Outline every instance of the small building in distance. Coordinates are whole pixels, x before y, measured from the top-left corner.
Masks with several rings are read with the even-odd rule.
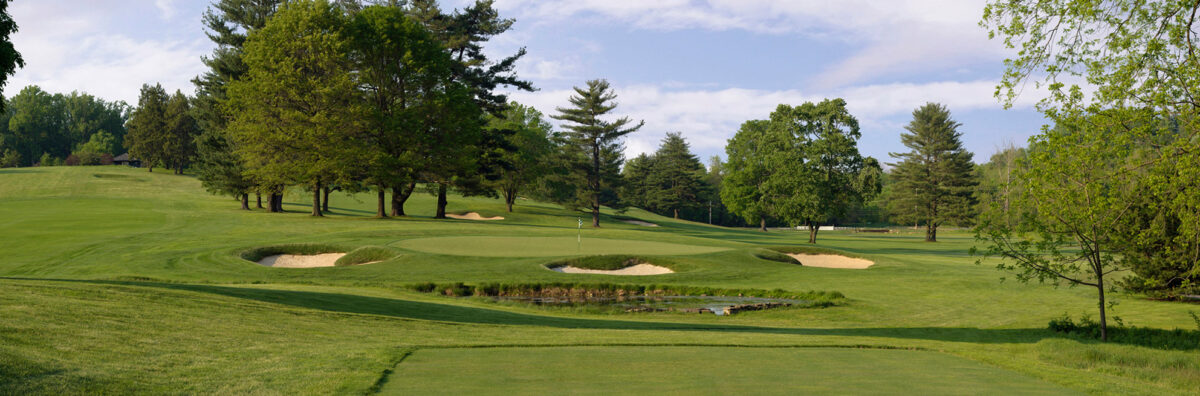
[[[141,163],[139,159],[132,159],[128,153],[124,153],[112,159],[112,163],[115,165],[125,165],[133,167],[140,167]]]

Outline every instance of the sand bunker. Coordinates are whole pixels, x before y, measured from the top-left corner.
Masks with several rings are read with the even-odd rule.
[[[803,266],[825,268],[850,269],[865,269],[875,264],[868,260],[837,255],[823,254],[787,254],[799,261]]]
[[[482,217],[479,213],[475,212],[470,212],[465,214],[446,214],[446,216],[450,218],[466,220],[487,221],[504,220],[504,217],[499,216],[493,217]]]
[[[579,268],[571,266],[564,266],[549,268],[552,270],[558,272],[576,274],[597,274],[612,275],[633,276],[656,275],[674,273],[671,269],[655,265],[643,263],[624,268],[617,270],[596,270]]]
[[[654,223],[647,222],[638,220],[621,220],[622,222],[641,226],[652,227],[659,227],[659,225]]]
[[[257,262],[265,266],[279,268],[304,268],[331,267],[335,266],[336,261],[345,255],[345,253],[326,253],[328,254],[308,255],[288,255],[290,254],[268,256]]]

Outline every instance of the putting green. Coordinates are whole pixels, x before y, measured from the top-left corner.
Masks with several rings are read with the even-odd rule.
[[[416,351],[399,365],[384,385],[382,394],[562,394],[566,393],[621,394],[1030,394],[1074,394],[1078,392],[1020,374],[942,353],[917,351],[826,348],[647,347],[552,347],[539,348],[435,349]]]
[[[622,254],[643,255],[678,255],[701,254],[729,250],[726,248],[678,244],[661,242],[610,239],[584,238],[581,248],[575,237],[511,237],[464,236],[460,237],[440,237],[412,239],[400,241],[397,245],[406,249],[427,253],[468,256],[501,257],[542,257],[576,255]]]

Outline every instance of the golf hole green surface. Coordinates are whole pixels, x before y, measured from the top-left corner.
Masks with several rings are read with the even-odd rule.
[[[678,255],[701,254],[729,250],[725,248],[646,241],[588,238],[582,239],[582,244],[578,243],[576,237],[513,237],[464,236],[460,237],[439,237],[410,239],[399,242],[398,246],[407,249],[427,253],[468,256],[501,257],[542,257],[576,255],[624,254],[639,255]]]
[[[1079,394],[1074,391],[1018,373],[937,352],[832,348],[645,347],[533,347],[525,348],[440,349],[418,350],[399,364],[381,389],[384,394],[793,394]]]

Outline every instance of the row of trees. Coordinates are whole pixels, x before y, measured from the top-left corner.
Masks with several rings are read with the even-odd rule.
[[[199,134],[199,126],[192,114],[191,99],[178,90],[170,96],[160,84],[152,86],[144,84],[140,91],[138,107],[132,113],[128,123],[128,134],[125,139],[125,144],[131,157],[140,159],[150,173],[158,163],[178,174],[182,174],[196,156],[196,141]]]
[[[101,156],[124,153],[122,145],[126,134],[125,123],[130,115],[130,108],[122,101],[109,102],[85,93],[53,94],[44,91],[36,86],[28,86],[8,101],[0,118],[0,164],[6,167],[59,164],[71,156],[82,159],[83,164],[99,164]]]

